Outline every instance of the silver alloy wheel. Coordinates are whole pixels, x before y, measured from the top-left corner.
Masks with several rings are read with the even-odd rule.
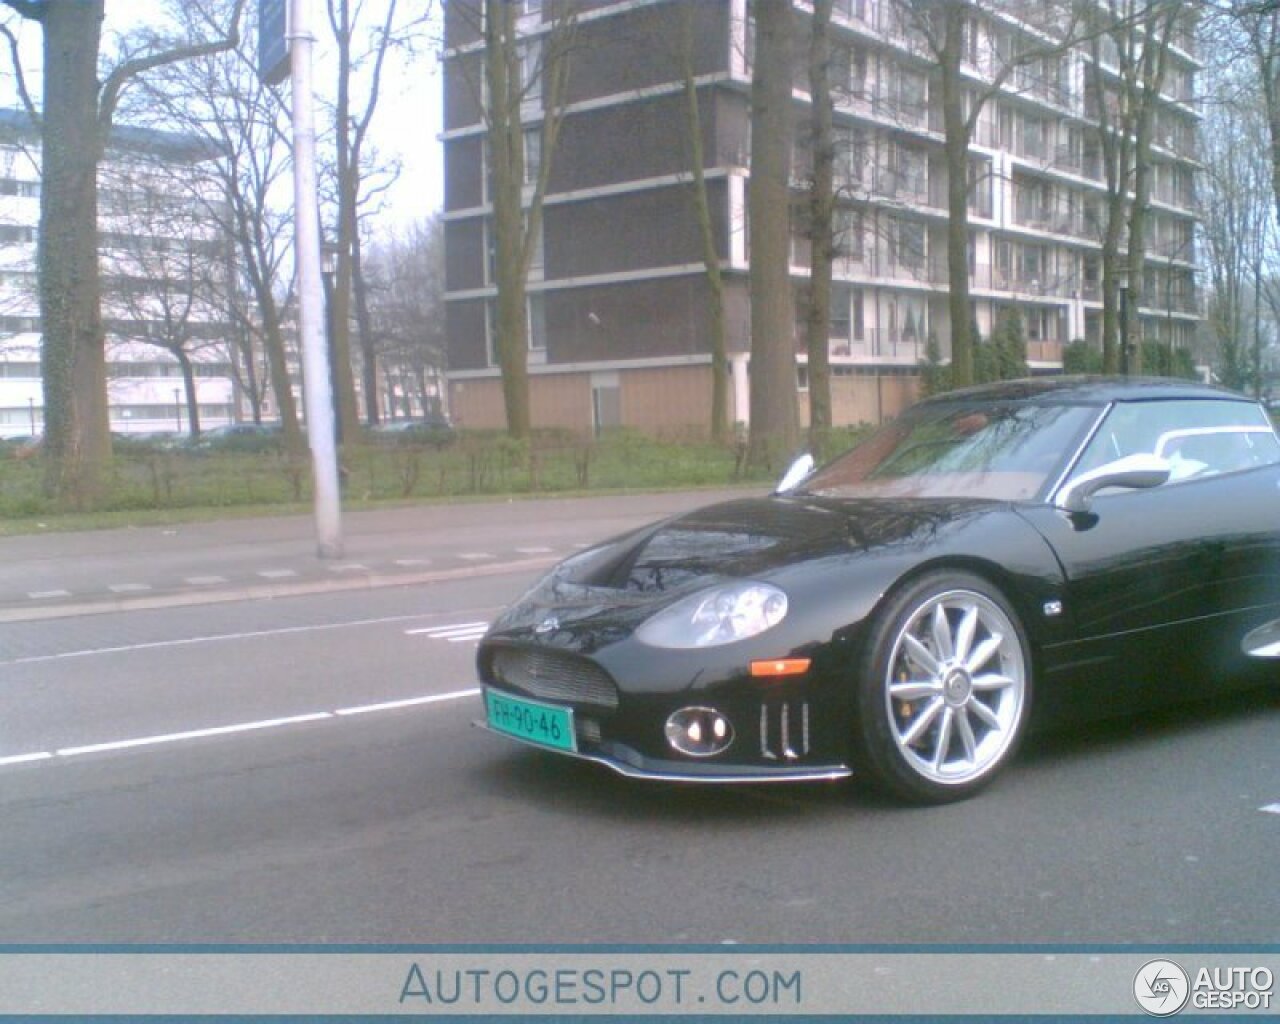
[[[981,593],[957,588],[930,597],[909,614],[896,637],[888,664],[885,692],[891,734],[907,766],[932,783],[957,786],[976,781],[999,764],[1018,734],[1027,686],[1027,669],[1017,629],[1004,610]]]

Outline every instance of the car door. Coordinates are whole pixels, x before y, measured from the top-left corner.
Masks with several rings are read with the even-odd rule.
[[[1158,454],[1173,466],[1168,483],[1145,490],[1112,490],[1095,496],[1087,513],[1070,513],[1049,505],[1027,510],[1028,517],[1056,552],[1066,579],[1061,610],[1073,639],[1045,652],[1045,674],[1070,678],[1070,690],[1050,698],[1124,712],[1159,698],[1165,688],[1180,682],[1206,687],[1225,679],[1241,660],[1240,642],[1247,630],[1280,613],[1280,444],[1258,405],[1228,398],[1125,402],[1112,407],[1067,480],[1116,458],[1139,453]]]

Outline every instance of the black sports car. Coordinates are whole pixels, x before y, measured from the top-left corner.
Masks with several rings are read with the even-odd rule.
[[[862,772],[909,800],[944,801],[969,795],[991,780],[1035,723],[1122,713],[1276,675],[1280,644],[1280,442],[1263,407],[1234,393],[1192,382],[1049,377],[967,389],[923,402],[818,470],[802,463],[772,496],[713,505],[600,544],[561,563],[495,622],[477,651],[487,728],[532,744],[601,763],[631,777],[712,782],[833,779]]]

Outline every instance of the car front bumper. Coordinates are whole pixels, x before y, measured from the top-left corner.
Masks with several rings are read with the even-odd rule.
[[[657,759],[649,757],[621,743],[605,740],[590,749],[568,750],[548,746],[492,728],[484,720],[474,720],[473,726],[508,740],[539,750],[605,766],[620,775],[632,779],[668,782],[714,784],[833,781],[850,777],[853,771],[845,764],[761,765],[718,764]]]

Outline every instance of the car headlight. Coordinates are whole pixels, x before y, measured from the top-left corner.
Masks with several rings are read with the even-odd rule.
[[[788,601],[786,594],[775,586],[754,582],[739,582],[700,592],[677,602],[654,616],[637,629],[636,637],[642,642],[655,647],[685,649],[717,646],[742,640],[759,634],[781,622],[787,613]]]

